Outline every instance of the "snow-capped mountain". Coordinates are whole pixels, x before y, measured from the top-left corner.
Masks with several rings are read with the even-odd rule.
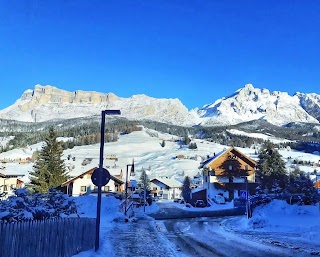
[[[197,115],[202,125],[213,125],[217,123],[226,125],[230,125],[253,120],[263,119],[275,125],[283,125],[292,122],[319,123],[317,119],[320,115],[319,107],[320,105],[320,96],[315,94],[295,94],[294,96],[290,96],[287,92],[281,92],[277,91],[271,92],[267,89],[262,89],[254,88],[251,84],[247,84],[230,96],[225,98],[220,99],[211,104],[206,105],[202,108],[197,110],[193,110]]]
[[[71,92],[59,89],[49,85],[46,86],[36,85],[34,90],[26,90],[18,100],[12,105],[0,111],[0,118],[7,119],[13,119],[21,121],[36,122],[45,121],[55,119],[65,119],[97,115],[101,115],[101,110],[110,109],[120,109],[123,116],[129,119],[143,119],[182,125],[192,125],[192,120],[187,108],[183,105],[179,99],[160,99],[154,98],[144,95],[135,95],[129,98],[121,98],[112,93],[105,94],[96,92],[80,91]]]
[[[190,111],[183,105],[179,99],[164,99],[154,98],[144,95],[135,95],[129,98],[125,98],[119,97],[112,93],[103,94],[98,92],[80,91],[70,92],[48,85],[46,86],[36,85],[34,90],[26,90],[18,100],[12,105],[0,111],[0,118],[5,119],[12,119],[21,121],[36,122],[45,121],[55,119],[66,119],[91,116],[96,115],[100,115],[101,110],[110,109],[120,109],[123,117],[136,120],[150,120],[178,125],[191,126],[200,124],[206,126],[229,125],[255,120],[262,119],[276,125],[283,125],[294,122],[309,123],[319,123],[320,117],[320,95],[316,94],[309,94],[297,93],[292,96],[285,92],[276,91],[271,92],[267,89],[262,89],[254,88],[251,84],[247,84],[230,96],[219,99],[212,103]]]

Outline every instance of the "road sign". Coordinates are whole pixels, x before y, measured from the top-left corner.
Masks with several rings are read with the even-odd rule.
[[[108,170],[104,168],[101,169],[101,170],[98,168],[96,168],[92,174],[91,179],[94,185],[99,186],[104,186],[109,182],[110,178],[110,174]],[[99,176],[101,171],[101,178],[99,182]]]
[[[240,197],[243,198],[247,199],[247,191],[245,190],[240,190]]]

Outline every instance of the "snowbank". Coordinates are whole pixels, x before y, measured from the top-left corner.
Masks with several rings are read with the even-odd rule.
[[[267,232],[293,232],[301,234],[301,239],[310,241],[316,243],[320,243],[320,209],[318,205],[312,206],[308,206],[288,205],[285,201],[277,200],[273,200],[270,204],[256,208],[253,213],[253,217],[250,219],[245,218],[247,217],[236,218],[226,224],[240,230],[257,230]]]
[[[114,252],[113,247],[108,240],[103,240],[111,230],[115,224],[113,221],[119,219],[124,219],[124,215],[118,211],[119,209],[120,200],[110,196],[111,197],[102,197],[101,208],[100,236],[100,249],[96,252],[92,249],[88,251],[82,252],[73,257],[92,257],[107,256],[111,257],[116,256]],[[82,217],[89,217],[94,218],[96,217],[97,201],[97,196],[91,196],[87,196],[75,197],[76,204],[80,205],[79,211]]]

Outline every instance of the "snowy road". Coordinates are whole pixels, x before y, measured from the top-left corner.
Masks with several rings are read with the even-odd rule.
[[[140,219],[135,222],[125,223],[118,223],[114,228],[110,234],[108,235],[108,239],[112,245],[114,250],[115,256],[124,257],[172,257],[177,256],[167,243],[159,234],[156,227],[154,225],[154,221]]]
[[[239,217],[209,217],[183,218],[173,219],[177,215],[185,214],[185,210],[182,210],[173,204],[160,204],[161,207],[158,214],[161,219],[155,220],[144,216],[134,221],[126,223],[119,222],[113,228],[106,238],[114,250],[114,256],[125,257],[232,257],[279,257],[281,256],[296,257],[318,256],[317,251],[307,251],[302,247],[295,247],[294,234],[279,233],[269,234],[258,232],[254,233],[248,232],[241,233],[232,229],[225,224]],[[292,245],[282,244],[273,238],[279,239],[284,238],[288,239],[289,235],[292,239]],[[164,220],[166,214],[169,218]],[[196,211],[198,216],[201,211]],[[205,210],[202,214],[206,214]]]
[[[225,231],[220,225],[224,218],[194,218],[196,219],[174,220],[161,221],[163,233],[171,244],[175,245],[176,249],[181,251],[184,256],[201,257],[217,256],[221,257],[230,256],[242,256],[246,257],[261,256],[267,257],[286,256],[312,256],[311,254],[303,252],[298,249],[291,249],[266,243],[260,241],[259,237],[255,239],[242,237],[241,235]]]

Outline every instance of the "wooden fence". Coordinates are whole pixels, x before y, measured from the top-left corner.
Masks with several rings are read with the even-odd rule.
[[[63,218],[59,219],[51,219],[40,221],[21,222],[11,223],[0,223],[0,257],[69,257],[86,250],[93,248],[95,240],[95,219],[89,218]]]

